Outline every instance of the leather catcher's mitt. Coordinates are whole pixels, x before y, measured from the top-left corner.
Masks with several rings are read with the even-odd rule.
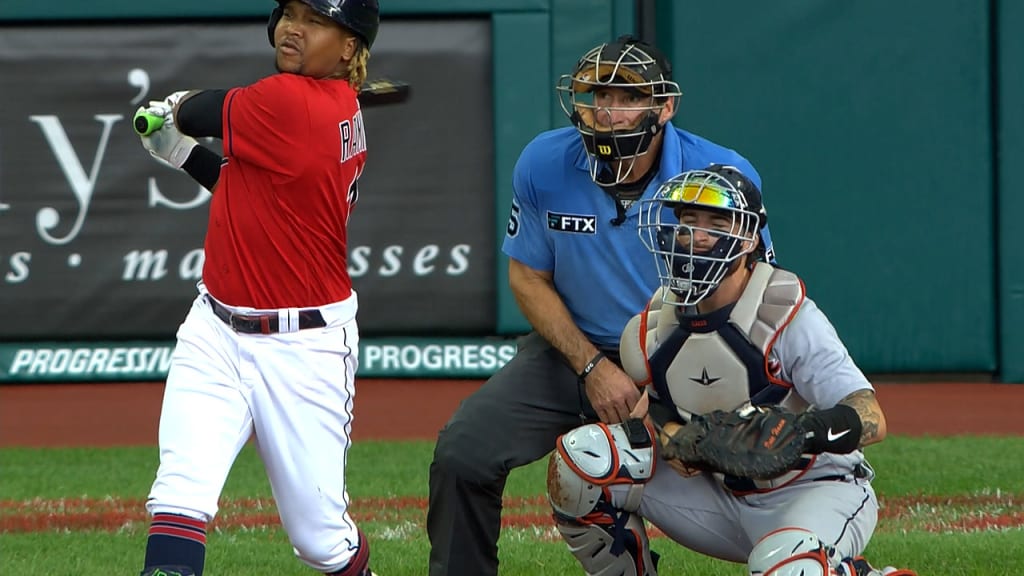
[[[682,426],[662,448],[661,455],[667,459],[677,458],[691,467],[754,479],[769,479],[782,474],[796,467],[805,451],[806,432],[797,415],[776,407],[755,407],[749,405],[732,412],[718,410],[702,415],[694,415],[690,422]]]

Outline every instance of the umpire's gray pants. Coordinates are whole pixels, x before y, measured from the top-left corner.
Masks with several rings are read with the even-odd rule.
[[[478,390],[464,401],[439,434],[430,471],[427,529],[431,544],[429,576],[485,576],[497,574],[498,562],[497,543],[501,525],[502,494],[507,476],[511,470],[542,458],[552,450],[558,436],[586,422],[598,419],[578,381],[576,375],[563,356],[538,334],[532,332],[519,340],[517,354]]]

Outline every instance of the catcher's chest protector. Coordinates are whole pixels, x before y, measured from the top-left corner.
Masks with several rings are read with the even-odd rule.
[[[620,351],[624,369],[638,382],[650,382],[659,399],[675,405],[680,415],[687,421],[691,413],[706,413],[717,409],[730,411],[749,401],[759,405],[783,403],[792,387],[778,378],[778,365],[765,360],[776,336],[795,315],[804,297],[804,288],[799,278],[791,273],[760,262],[755,268],[745,291],[725,319],[711,320],[708,326],[681,326],[674,306],[663,303],[661,290],[655,293],[646,312],[631,318],[620,342]]]

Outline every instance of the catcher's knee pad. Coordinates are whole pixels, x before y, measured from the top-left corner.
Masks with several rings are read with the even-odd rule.
[[[642,518],[634,513],[622,513],[617,516],[595,513],[587,518],[574,521],[560,519],[555,523],[570,551],[577,559],[588,576],[657,576],[657,555],[650,550],[648,539]]]
[[[801,528],[784,528],[772,532],[761,538],[753,548],[748,558],[748,568],[752,576],[833,576],[837,573],[832,569],[828,550],[814,533]]]
[[[653,448],[653,431],[640,420],[631,419],[621,424],[608,425],[601,423],[581,426],[559,437],[549,462],[547,484],[549,501],[557,514],[568,519],[580,519],[594,511],[602,499],[610,504],[611,498],[605,493],[608,486],[618,484],[630,485],[625,504],[621,508],[631,512],[636,511],[639,507],[643,486],[652,476],[655,463]]]

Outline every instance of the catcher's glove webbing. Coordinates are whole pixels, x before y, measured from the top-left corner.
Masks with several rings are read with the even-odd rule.
[[[776,407],[762,407],[746,406],[738,410],[730,412],[718,410],[702,415],[694,415],[690,422],[682,426],[662,447],[661,456],[667,459],[678,459],[691,467],[754,479],[769,479],[780,475],[796,467],[805,451],[808,441],[800,416]]]

